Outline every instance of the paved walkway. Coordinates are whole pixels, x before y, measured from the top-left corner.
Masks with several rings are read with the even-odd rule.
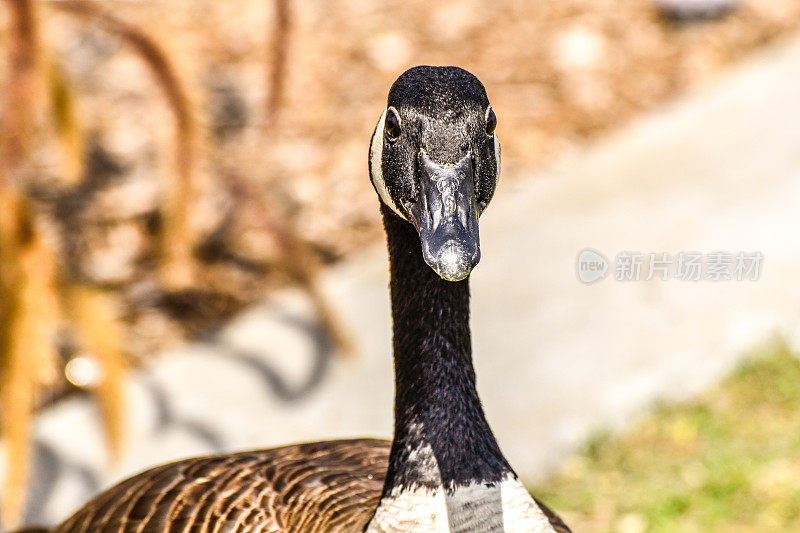
[[[473,275],[474,336],[479,386],[489,418],[510,461],[529,480],[550,468],[594,428],[622,424],[658,397],[682,398],[706,387],[751,348],[777,334],[800,341],[800,209],[800,38],[758,56],[708,87],[662,109],[551,169],[505,182],[481,222],[483,259]],[[215,339],[178,349],[138,374],[129,387],[133,406],[130,451],[113,473],[105,472],[102,439],[93,407],[83,399],[67,400],[43,414],[37,425],[37,474],[27,519],[46,523],[62,518],[94,491],[145,466],[188,455],[347,436],[390,436],[392,387],[386,256],[380,245],[326,273],[325,286],[358,338],[361,355],[352,361],[330,356],[300,294],[287,290],[239,317]],[[762,252],[762,274],[757,282],[614,281],[613,265],[606,279],[587,286],[576,279],[575,263],[578,252],[589,246],[613,260],[619,252]]]

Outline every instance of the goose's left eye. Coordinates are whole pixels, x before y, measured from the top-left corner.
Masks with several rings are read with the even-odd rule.
[[[492,136],[497,126],[497,118],[491,106],[488,106],[486,114],[486,127],[485,131],[488,136]]]
[[[401,120],[397,111],[394,107],[389,107],[385,119],[385,132],[387,137],[390,141],[394,141],[398,139],[401,133]]]

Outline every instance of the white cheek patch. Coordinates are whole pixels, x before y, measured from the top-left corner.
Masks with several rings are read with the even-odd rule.
[[[496,167],[496,178],[499,178],[501,167],[501,150],[498,135],[495,133],[493,134],[494,152]],[[482,214],[484,210],[488,207],[489,202],[491,201],[491,196],[488,201],[479,208],[480,209],[479,214]]]
[[[496,163],[496,173],[499,178],[501,167],[501,152],[499,140],[498,136],[495,132],[494,137],[494,147]]]
[[[405,220],[407,219],[398,208],[388,191],[385,182],[382,171],[382,160],[384,136],[385,119],[387,111],[385,109],[375,129],[371,143],[369,164],[370,178],[375,189],[384,204],[399,216]]]

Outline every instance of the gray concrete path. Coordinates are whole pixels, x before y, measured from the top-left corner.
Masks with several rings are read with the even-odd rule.
[[[705,88],[656,112],[547,171],[504,181],[481,223],[483,259],[473,275],[473,328],[479,386],[489,419],[510,461],[526,479],[533,479],[553,466],[594,428],[620,425],[658,397],[683,398],[704,388],[753,347],[779,333],[792,342],[800,340],[800,213],[800,38],[764,52]],[[325,274],[324,285],[357,337],[361,355],[352,360],[330,357],[300,293],[285,291],[240,316],[212,341],[189,345],[162,357],[131,380],[130,448],[121,465],[108,472],[94,408],[84,399],[67,400],[44,413],[37,422],[37,475],[27,519],[45,523],[61,519],[94,491],[147,466],[189,455],[350,436],[390,436],[393,393],[386,255],[378,245]],[[575,263],[578,252],[590,246],[612,259],[620,252],[761,252],[764,257],[759,281],[615,281],[612,270],[604,280],[587,286],[576,279]]]

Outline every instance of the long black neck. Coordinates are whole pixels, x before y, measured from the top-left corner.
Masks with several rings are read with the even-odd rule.
[[[511,470],[501,452],[485,418],[475,385],[475,376],[472,360],[469,318],[469,281],[452,282],[441,279],[423,260],[420,239],[413,226],[382,206],[390,260],[396,394],[395,403],[395,430],[384,494],[396,487],[428,486],[440,483],[447,487],[479,482],[498,481]],[[430,461],[431,451],[436,465]]]

